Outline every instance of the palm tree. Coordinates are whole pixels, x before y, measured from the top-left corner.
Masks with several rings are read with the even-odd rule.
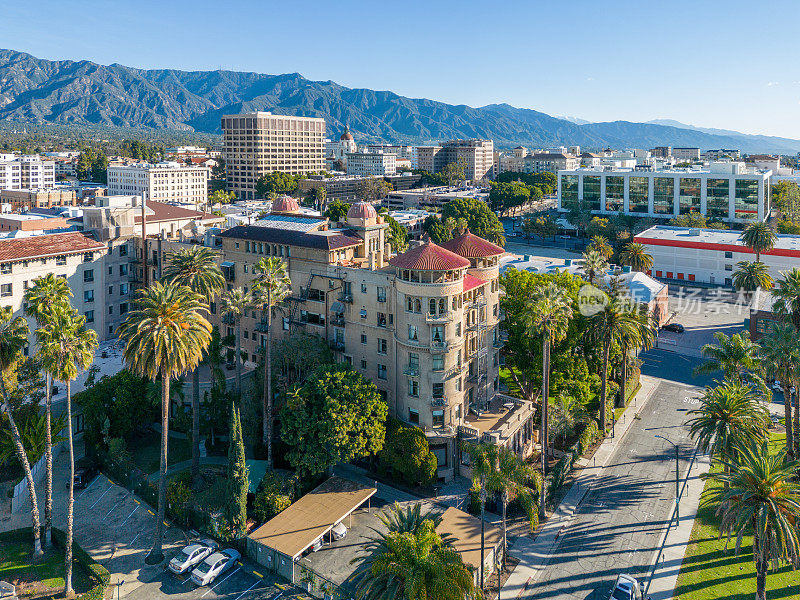
[[[236,388],[238,394],[241,394],[242,384],[241,335],[241,326],[242,320],[248,309],[253,306],[253,299],[250,293],[245,291],[243,287],[238,287],[224,293],[221,297],[221,313],[232,318],[235,328],[235,348],[236,346],[235,358],[237,383]]]
[[[431,509],[422,511],[422,504],[418,502],[410,506],[402,507],[397,503],[377,515],[389,533],[408,533],[417,534],[421,529],[422,524],[427,520],[433,522],[435,528],[439,527],[442,521],[442,514]],[[452,546],[455,540],[454,535],[445,533],[440,534],[445,545]]]
[[[9,402],[9,394],[6,386],[5,375],[19,357],[23,348],[27,345],[29,330],[26,320],[22,317],[13,318],[13,310],[9,307],[0,307],[0,392],[2,392],[2,410],[7,417],[18,459],[23,468],[26,478],[31,505],[32,526],[34,539],[34,558],[44,555],[42,549],[39,511],[35,483],[30,465]]]
[[[616,343],[621,345],[624,339],[632,347],[641,347],[645,342],[645,332],[641,325],[640,317],[637,312],[630,309],[630,301],[621,294],[613,293],[606,296],[607,300],[600,311],[590,317],[588,333],[590,338],[602,344],[602,361],[600,407],[600,420],[603,433],[606,431],[608,418],[606,401],[609,364],[611,347]]]
[[[264,390],[262,398],[263,421],[262,428],[262,441],[267,445],[267,460],[269,468],[273,466],[272,447],[273,421],[273,400],[271,371],[272,367],[271,353],[272,349],[272,315],[273,307],[284,299],[291,292],[291,282],[284,262],[276,257],[261,258],[252,269],[258,275],[253,290],[255,297],[255,304],[261,306],[262,316],[266,322],[266,333],[264,377]]]
[[[587,250],[593,250],[599,252],[606,260],[610,259],[613,254],[613,249],[609,243],[608,239],[604,236],[600,235],[596,235],[591,238],[590,244],[587,246]]]
[[[73,293],[64,277],[57,277],[51,273],[47,275],[34,279],[31,286],[25,291],[23,299],[26,315],[34,318],[38,327],[42,327],[50,318],[54,311],[69,306],[69,300]],[[46,548],[51,545],[52,519],[52,487],[53,471],[52,448],[53,439],[52,432],[52,381],[50,372],[45,372],[45,384],[46,446],[45,450],[46,466],[44,535]]]
[[[583,253],[583,263],[581,267],[589,283],[593,284],[596,277],[603,274],[608,268],[608,263],[605,257],[598,250],[590,249]]]
[[[463,448],[470,458],[470,467],[473,480],[478,482],[479,486],[479,499],[481,515],[481,556],[484,557],[485,541],[485,506],[487,498],[487,482],[493,470],[496,456],[496,446],[489,444],[482,443],[476,444],[465,443]],[[481,561],[479,577],[480,589],[484,591],[484,565]]]
[[[166,478],[169,419],[170,379],[179,376],[198,365],[211,339],[211,326],[203,314],[209,309],[201,296],[187,287],[172,283],[155,282],[152,286],[140,291],[134,301],[134,308],[119,328],[120,338],[125,342],[124,357],[131,371],[153,381],[160,377],[162,385],[162,427],[157,526],[154,546],[148,558],[153,563],[163,561],[162,544],[166,494]]]
[[[760,288],[764,290],[771,290],[774,285],[773,280],[769,273],[767,265],[761,262],[755,262],[741,261],[737,263],[737,269],[733,275],[733,284],[737,289],[748,292],[753,292]]]
[[[713,387],[707,387],[700,401],[699,407],[687,413],[692,417],[688,421],[690,436],[696,440],[701,451],[711,454],[722,460],[732,459],[736,447],[742,444],[748,444],[765,436],[765,428],[769,419],[768,412],[753,386],[733,381],[724,381]]]
[[[794,327],[787,323],[777,322],[772,324],[770,331],[760,341],[762,359],[771,373],[780,379],[784,398],[784,414],[786,434],[786,444],[787,454],[792,461],[795,457],[794,448],[795,441],[794,436],[800,434],[792,425],[791,384],[795,371],[800,367],[800,340]]]
[[[746,246],[750,248],[756,255],[756,262],[760,262],[760,254],[770,250],[774,247],[777,237],[775,231],[765,222],[757,222],[749,225],[745,228],[740,238]]]
[[[781,271],[782,278],[777,282],[778,286],[772,291],[772,295],[775,300],[773,306],[773,311],[780,315],[785,315],[790,317],[796,329],[800,332],[800,269],[795,268],[790,271]]]
[[[571,436],[581,424],[589,423],[590,417],[583,404],[575,397],[567,394],[561,393],[554,408],[552,423],[553,434],[555,438],[561,438],[565,444],[567,439]]]
[[[209,303],[218,295],[225,285],[225,278],[217,262],[218,253],[209,248],[201,246],[192,246],[191,248],[165,253],[166,263],[163,273],[163,278],[188,287],[203,297],[205,301]],[[192,442],[191,473],[193,486],[196,490],[199,483],[200,389],[200,374],[199,369],[193,369],[192,409]]]
[[[796,525],[800,518],[800,486],[797,482],[796,475],[800,466],[800,461],[787,461],[784,448],[772,455],[767,441],[753,441],[737,448],[736,456],[726,459],[724,472],[710,472],[707,477],[723,486],[712,489],[705,502],[718,504],[717,514],[721,516],[720,535],[736,536],[736,554],[740,551],[744,535],[753,532],[753,558],[756,570],[756,600],[766,600],[766,581],[769,562],[775,567],[782,560],[791,562],[795,569],[800,561],[800,542]]]
[[[85,328],[85,317],[77,314],[71,307],[53,313],[52,317],[44,327],[40,327],[36,333],[46,372],[50,373],[55,380],[65,383],[67,391],[67,424],[70,470],[65,551],[65,580],[64,595],[69,598],[75,594],[72,585],[72,556],[74,489],[74,452],[72,426],[71,391],[71,381],[77,377],[78,371],[87,369],[92,365],[95,351],[98,345],[96,331]]]
[[[644,245],[636,242],[630,242],[624,246],[619,255],[619,260],[621,264],[631,267],[635,271],[644,272],[651,269],[654,263],[652,256],[648,254]]]
[[[550,368],[550,348],[553,341],[561,340],[565,337],[568,322],[572,315],[571,302],[564,289],[551,282],[538,290],[531,303],[528,311],[530,328],[542,336],[543,344],[543,370],[541,412],[541,455],[542,477],[546,476],[548,436],[548,412]],[[540,497],[540,516],[545,517],[546,502],[544,486],[542,486]]]
[[[706,361],[694,369],[694,374],[708,374],[722,371],[725,377],[740,384],[745,380],[747,374],[758,372],[761,368],[759,345],[749,340],[749,333],[745,331],[738,334],[734,334],[729,337],[722,332],[714,332],[714,338],[719,344],[707,344],[702,347],[701,352]]]
[[[436,532],[433,520],[424,520],[415,533],[390,532],[378,535],[365,545],[365,556],[357,558],[354,562],[360,562],[355,578],[357,600],[410,600],[414,599],[459,600],[476,600],[482,596],[474,584],[472,575],[464,564],[459,553],[447,546]]]
[[[620,373],[620,402],[624,405],[626,398],[626,388],[628,377],[628,366],[630,359],[630,350],[634,349],[636,355],[640,351],[649,349],[653,344],[657,335],[657,328],[655,316],[650,313],[648,306],[642,303],[632,302],[627,305],[627,309],[636,327],[624,330],[620,339],[620,344],[622,353]]]

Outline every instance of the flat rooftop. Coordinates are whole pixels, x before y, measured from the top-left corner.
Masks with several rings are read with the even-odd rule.
[[[724,230],[678,227],[663,225],[656,225],[635,236],[635,241],[642,243],[653,241],[674,242],[684,244],[718,244],[739,246],[743,252],[750,252],[741,240],[741,232],[736,230]],[[800,235],[778,234],[774,248],[780,250],[800,251]]]
[[[497,394],[489,403],[488,409],[477,414],[471,408],[465,419],[466,425],[482,434],[489,432],[500,432],[503,437],[508,437],[504,434],[516,432],[519,424],[524,422],[533,411],[533,405],[528,402],[522,402],[511,397]]]

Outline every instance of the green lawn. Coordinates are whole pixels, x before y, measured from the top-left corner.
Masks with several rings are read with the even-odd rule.
[[[154,473],[159,470],[160,462],[160,448],[161,438],[160,433],[153,431],[148,431],[145,435],[135,437],[128,445],[128,449],[136,465],[146,473]],[[170,437],[168,443],[168,464],[172,465],[191,459],[191,444],[189,440]]]
[[[724,551],[725,539],[719,539],[718,518],[714,515],[715,507],[701,504],[677,582],[674,598],[682,600],[751,600],[755,593],[755,569],[752,557],[752,536],[744,537],[739,557],[735,555],[735,539],[730,542],[728,553]],[[800,571],[792,571],[790,566],[784,565],[778,570],[769,572],[767,578],[767,595],[769,599],[795,599],[800,597]],[[785,443],[785,437],[782,433],[771,436],[771,444],[776,450]],[[705,487],[706,492],[717,485],[708,480]]]
[[[21,542],[4,539],[0,544],[0,580],[8,581],[17,586],[17,592],[20,597],[39,598],[54,598],[63,597],[62,593],[64,584],[64,557],[61,552],[53,550],[47,552],[42,560],[32,564],[31,559],[32,542]],[[75,563],[73,567],[73,586],[78,594],[88,591],[91,586],[90,580],[79,564]]]

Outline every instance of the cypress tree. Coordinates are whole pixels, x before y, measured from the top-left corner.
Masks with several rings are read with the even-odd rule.
[[[231,532],[235,537],[246,530],[246,508],[248,488],[248,470],[246,464],[244,445],[239,410],[233,402],[231,412],[228,458],[227,489],[226,518]]]

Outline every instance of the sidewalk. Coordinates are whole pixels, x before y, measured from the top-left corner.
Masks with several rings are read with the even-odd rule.
[[[607,438],[596,451],[592,459],[580,458],[576,464],[582,467],[582,471],[556,510],[552,513],[535,538],[522,536],[511,546],[509,553],[521,560],[503,586],[501,595],[506,598],[516,598],[532,587],[549,563],[550,557],[558,542],[559,535],[571,520],[581,502],[592,486],[595,478],[602,475],[604,467],[634,421],[633,415],[643,408],[658,385],[658,380],[642,375],[640,389],[626,410],[622,421],[616,424],[615,438]]]
[[[677,579],[699,507],[700,497],[703,491],[705,482],[701,479],[701,475],[708,472],[710,467],[710,456],[698,454],[697,458],[691,469],[681,500],[680,507],[681,512],[679,525],[670,527],[666,534],[666,539],[663,543],[663,551],[658,564],[653,565],[648,579],[646,596],[653,600],[668,600],[672,598]]]

